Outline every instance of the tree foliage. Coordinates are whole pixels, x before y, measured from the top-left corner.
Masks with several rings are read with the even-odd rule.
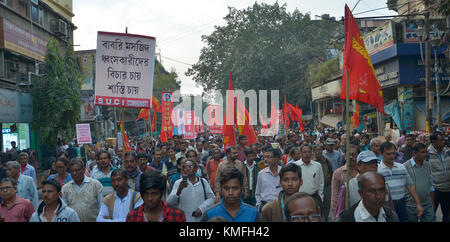
[[[261,90],[280,90],[280,98],[283,99],[283,94],[287,94],[288,101],[308,109],[310,92],[307,85],[308,65],[312,63],[319,63],[326,59],[325,49],[330,38],[335,35],[337,23],[330,21],[312,20],[308,14],[303,14],[297,10],[291,13],[286,11],[286,5],[280,6],[277,2],[272,5],[262,3],[256,3],[251,7],[241,10],[229,7],[229,12],[225,18],[226,22],[225,26],[216,26],[214,32],[207,36],[201,36],[206,45],[202,50],[199,61],[188,70],[186,74],[191,77],[207,91],[214,90],[226,90],[230,72],[233,77],[234,88],[246,91],[250,89]]]
[[[339,58],[335,58],[327,61],[321,64],[311,64],[309,69],[311,73],[310,82],[311,85],[322,85],[327,79],[340,73],[339,60]]]
[[[33,82],[32,94],[33,98],[33,125],[34,129],[39,130],[43,142],[51,147],[55,144],[58,135],[65,137],[71,138],[75,136],[75,125],[79,120],[80,116],[81,96],[81,84],[80,71],[76,62],[72,47],[68,46],[68,50],[65,56],[61,58],[57,40],[53,38],[47,44],[46,56],[43,73],[43,77],[39,80]]]

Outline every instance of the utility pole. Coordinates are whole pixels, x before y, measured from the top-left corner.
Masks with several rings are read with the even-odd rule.
[[[425,15],[425,32],[426,36],[425,49],[425,72],[426,78],[425,76],[426,86],[426,133],[430,133],[431,132],[432,122],[432,99],[433,95],[431,89],[431,63],[430,42],[430,29],[429,12],[427,12],[423,15]]]
[[[434,45],[435,64],[435,69],[436,87],[436,96],[437,106],[436,104],[437,112],[437,126],[439,129],[441,125],[441,121],[440,102],[440,85],[439,76],[438,61],[437,50],[438,44]]]

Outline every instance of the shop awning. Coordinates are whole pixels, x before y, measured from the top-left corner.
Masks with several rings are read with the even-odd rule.
[[[443,99],[442,96],[440,101],[441,119],[442,119],[441,122],[442,122],[450,118],[450,99]],[[425,101],[414,101],[414,103],[418,111],[419,111],[425,115],[426,113],[426,106]],[[432,115],[433,123],[435,123],[437,119],[437,110],[436,103],[437,102],[433,103]]]
[[[338,123],[342,120],[342,114],[326,114],[320,121],[320,123],[327,125],[331,127],[336,127]]]

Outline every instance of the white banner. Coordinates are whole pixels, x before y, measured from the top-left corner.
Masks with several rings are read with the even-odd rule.
[[[97,42],[96,63],[95,100],[95,105],[124,107],[135,108],[150,108],[153,88],[153,80],[155,60],[155,49],[156,41],[154,37],[129,34],[102,32],[98,32]]]

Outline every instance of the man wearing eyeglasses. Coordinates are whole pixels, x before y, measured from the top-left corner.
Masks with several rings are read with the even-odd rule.
[[[0,197],[4,200],[0,205],[0,222],[28,222],[34,212],[34,208],[32,203],[27,199],[22,198],[17,195],[17,182],[12,178],[3,178],[0,182]]]
[[[318,205],[313,197],[306,193],[301,192],[297,192],[289,197],[286,201],[284,209],[284,214],[288,222],[321,222],[321,214],[320,209]]]
[[[198,167],[197,162],[187,160],[183,165],[182,169],[187,176],[186,178],[179,179],[175,182],[172,190],[167,200],[168,204],[177,207],[185,212],[187,222],[200,222],[203,214],[209,208],[214,205],[215,197],[211,188],[206,179],[196,176],[196,174]]]

